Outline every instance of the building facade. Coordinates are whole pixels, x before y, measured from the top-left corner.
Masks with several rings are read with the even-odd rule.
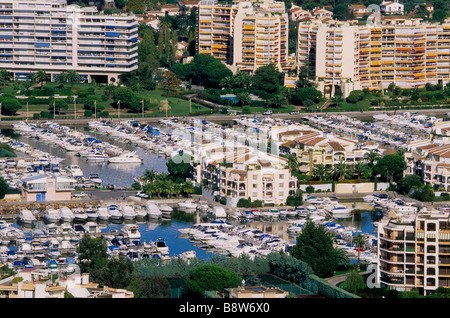
[[[242,71],[254,72],[259,67],[273,63],[279,71],[287,71],[293,67],[288,59],[288,27],[289,19],[284,3],[271,0],[267,0],[259,2],[253,1],[235,1],[231,4],[220,4],[216,1],[204,0],[199,4],[197,42],[197,53],[211,55],[225,63],[233,72]]]
[[[427,295],[432,293],[439,287],[450,288],[450,224],[448,211],[423,210],[416,214],[406,215],[391,215],[378,224],[378,239],[379,271],[378,276],[380,285],[387,288],[402,291],[418,290],[420,294]]]
[[[422,88],[427,83],[444,85],[450,81],[450,23],[427,23],[417,19],[409,19],[385,17],[373,25],[331,20],[326,22],[318,20],[300,23],[298,34],[298,53],[297,62],[299,67],[306,65],[314,69],[314,75],[318,88],[326,95],[333,96],[336,91],[340,90],[345,98],[353,90],[360,90],[364,89],[377,90],[386,89],[392,83],[403,89]]]
[[[0,0],[0,68],[5,69],[13,73],[14,79],[21,80],[30,78],[32,73],[42,69],[53,77],[64,71],[74,70],[79,73],[83,81],[89,81],[94,78],[98,82],[110,83],[117,81],[119,75],[137,69],[137,22],[133,15],[103,15],[94,7],[81,8],[76,5],[67,5],[66,0],[30,0],[22,1]]]

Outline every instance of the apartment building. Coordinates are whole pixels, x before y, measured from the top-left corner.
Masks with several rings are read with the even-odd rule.
[[[378,281],[382,287],[403,291],[419,290],[420,294],[427,295],[432,293],[439,287],[450,288],[450,216],[449,211],[428,210],[423,209],[416,214],[396,214],[392,212],[386,217],[381,220],[378,226]]]
[[[202,0],[199,5],[197,43],[197,53],[204,54],[209,54],[219,59],[228,66],[233,72],[242,71],[252,72],[262,66],[272,63],[281,71],[287,71],[293,67],[288,60],[288,14],[285,9],[284,3],[271,0],[257,1],[235,1],[231,4],[220,4],[216,1],[208,0]]]
[[[404,89],[419,88],[424,87],[426,83],[445,85],[450,79],[450,23],[446,22],[442,24],[424,22],[420,19],[407,19],[395,17],[383,17],[379,24],[372,26],[368,24],[361,25],[353,21],[316,21],[303,22],[299,23],[298,39],[298,66],[308,65],[314,69],[317,86],[326,96],[333,96],[336,90],[340,90],[346,98],[352,90],[373,89],[379,90],[385,89],[392,83]]]
[[[284,153],[296,154],[299,166],[299,170],[303,173],[311,173],[315,165],[322,164],[332,166],[341,162],[348,164],[354,164],[363,160],[365,151],[358,148],[358,141],[342,137],[311,130],[302,132],[301,136],[295,138],[281,143],[280,147],[280,151]],[[293,136],[295,131],[291,131],[289,136]],[[284,133],[280,133],[280,136],[285,137]]]
[[[117,81],[119,75],[137,69],[137,22],[134,16],[122,14],[114,15],[103,15],[94,7],[81,8],[76,5],[67,5],[66,0],[26,0],[22,1],[0,0],[0,68],[5,69],[13,73],[14,79],[19,80],[30,78],[31,74],[41,69],[46,71],[52,78],[63,71],[74,70],[78,72],[84,81],[89,81],[94,78],[98,82],[108,83]]]
[[[195,167],[194,177],[197,182],[211,189],[217,194],[227,198],[227,205],[234,207],[241,198],[246,199],[250,198],[252,201],[259,200],[266,204],[285,204],[287,197],[296,193],[297,187],[297,181],[296,177],[291,176],[287,159],[268,153],[252,149],[246,146],[235,145],[234,143],[227,143],[215,142],[202,145],[201,150],[200,161]]]

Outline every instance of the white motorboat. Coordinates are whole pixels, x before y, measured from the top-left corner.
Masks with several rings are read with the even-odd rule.
[[[216,218],[226,218],[227,216],[227,214],[224,208],[220,206],[216,206],[209,210],[209,214]]]
[[[107,161],[109,157],[105,153],[101,152],[94,152],[85,156],[85,157],[88,161],[99,162],[103,162]]]
[[[107,221],[109,220],[111,215],[110,214],[107,207],[106,207],[100,206],[97,211],[98,215],[98,220]]]
[[[145,207],[144,205],[146,212],[147,210],[147,215],[151,218],[158,218],[162,217],[162,213],[160,209],[157,205],[152,202],[146,202]]]
[[[87,216],[87,221],[98,221],[96,220],[100,217],[99,216],[98,210],[93,207],[87,207],[85,210],[85,212]]]
[[[132,163],[141,163],[143,162],[143,158],[140,156],[135,153],[137,152],[124,151],[123,153],[118,156],[108,158],[108,162],[111,163],[123,164]]]
[[[72,177],[81,177],[83,176],[83,172],[79,166],[77,165],[71,165],[66,169],[71,173]]]
[[[153,244],[156,250],[157,251],[164,255],[168,255],[169,253],[169,248],[165,241],[164,240],[160,238],[161,239],[157,239]]]
[[[351,208],[347,208],[346,206],[342,205],[336,205],[335,207],[330,210],[330,212],[334,218],[339,218],[350,217],[352,214],[353,209]]]
[[[18,222],[25,224],[32,224],[37,220],[33,213],[30,210],[26,209],[22,209],[24,210],[20,210],[20,212],[18,218],[17,217]]]
[[[50,223],[57,223],[61,220],[61,216],[59,210],[51,208],[48,208],[44,213],[44,220],[45,220]]]
[[[123,205],[119,208],[122,215],[125,220],[131,220],[135,218],[136,218],[136,213],[132,206],[127,205]]]
[[[134,224],[124,224],[121,229],[120,232],[126,236],[128,238],[135,241],[141,239],[141,233],[140,233],[138,225]]]
[[[75,217],[74,220],[76,222],[86,222],[88,217],[84,209],[80,208],[75,208],[73,211]]]
[[[85,228],[86,233],[101,233],[101,230],[97,222],[89,221],[84,226],[84,230]]]
[[[179,208],[185,210],[192,210],[197,208],[197,204],[191,200],[185,200],[187,201],[179,202],[178,204]]]
[[[162,214],[161,216],[165,218],[171,218],[171,217],[173,210],[174,209],[166,204],[161,204],[160,203],[159,208]]]
[[[100,184],[102,183],[102,179],[97,175],[99,174],[90,174],[89,177],[90,181],[94,182],[96,184]]]
[[[110,220],[113,221],[120,221],[122,218],[123,217],[122,214],[118,209],[116,205],[109,205],[108,207],[108,211],[110,216]]]
[[[74,213],[73,212],[70,208],[63,206],[64,207],[60,207],[59,209],[61,217],[61,220],[64,222],[70,222],[74,221],[75,217]]]

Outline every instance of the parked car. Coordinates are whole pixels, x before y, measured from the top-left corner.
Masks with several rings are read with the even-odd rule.
[[[74,193],[73,196],[74,197],[85,197],[86,195],[86,193],[82,192],[76,192],[78,193]]]
[[[149,195],[144,192],[140,191],[136,193],[137,198],[138,197],[145,198],[149,198]]]
[[[270,110],[268,110],[264,112],[263,111],[262,115],[271,115],[274,113]]]
[[[299,113],[299,111],[292,111],[291,110],[290,115],[298,115]]]

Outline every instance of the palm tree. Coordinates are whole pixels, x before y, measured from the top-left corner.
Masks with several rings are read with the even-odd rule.
[[[2,69],[0,72],[0,82],[4,88],[5,86],[6,88],[7,83],[13,78],[13,74],[5,69]]]
[[[312,171],[313,176],[319,179],[321,182],[327,171],[327,169],[325,165],[321,163],[322,164],[315,165]]]
[[[50,75],[45,72],[46,71],[42,70],[43,69],[39,70],[35,73],[33,73],[32,78],[35,83],[40,83],[41,89],[42,91],[43,89],[44,82],[49,80],[50,79]]]
[[[236,73],[233,78],[234,80],[235,85],[241,88],[248,89],[248,88],[251,83],[251,76],[246,72],[240,71]]]
[[[241,106],[242,107],[246,106],[244,105],[250,103],[250,97],[248,92],[244,92],[244,91],[236,94],[236,98],[238,99]]]
[[[370,167],[366,164],[360,161],[353,166],[353,169],[355,173],[357,176],[358,180],[361,179],[362,176],[367,176],[371,171]]]
[[[343,161],[338,162],[340,163],[335,164],[333,168],[335,176],[336,176],[338,181],[346,179],[345,178],[349,172],[349,166]]]
[[[223,87],[228,88],[232,88],[234,83],[234,80],[232,76],[229,76],[222,78],[219,83],[220,86]]]
[[[358,249],[358,258],[357,262],[359,263],[360,259],[360,251],[361,247],[365,244],[365,239],[363,234],[359,233],[357,235],[353,237],[353,241],[357,247]]]
[[[174,192],[177,198],[178,198],[180,193],[182,192],[182,185],[178,183],[175,183],[173,186],[173,194]]]
[[[148,182],[151,183],[156,180],[156,172],[152,169],[146,169],[143,176],[143,179]]]
[[[369,162],[369,163],[373,165],[380,157],[381,159],[381,155],[377,152],[374,150],[369,151],[371,152],[366,152],[364,155],[364,159]]]
[[[67,80],[68,76],[66,72],[64,71],[55,76],[55,81],[59,83],[63,86],[65,85],[63,84],[67,82]]]
[[[73,89],[74,82],[75,83],[79,83],[81,81],[81,77],[80,76],[77,72],[73,70],[69,70],[67,74],[67,79],[71,85],[71,89]]]
[[[184,193],[186,193],[190,198],[190,193],[191,195],[194,191],[194,186],[191,181],[187,181],[187,182],[183,184],[182,188]]]

